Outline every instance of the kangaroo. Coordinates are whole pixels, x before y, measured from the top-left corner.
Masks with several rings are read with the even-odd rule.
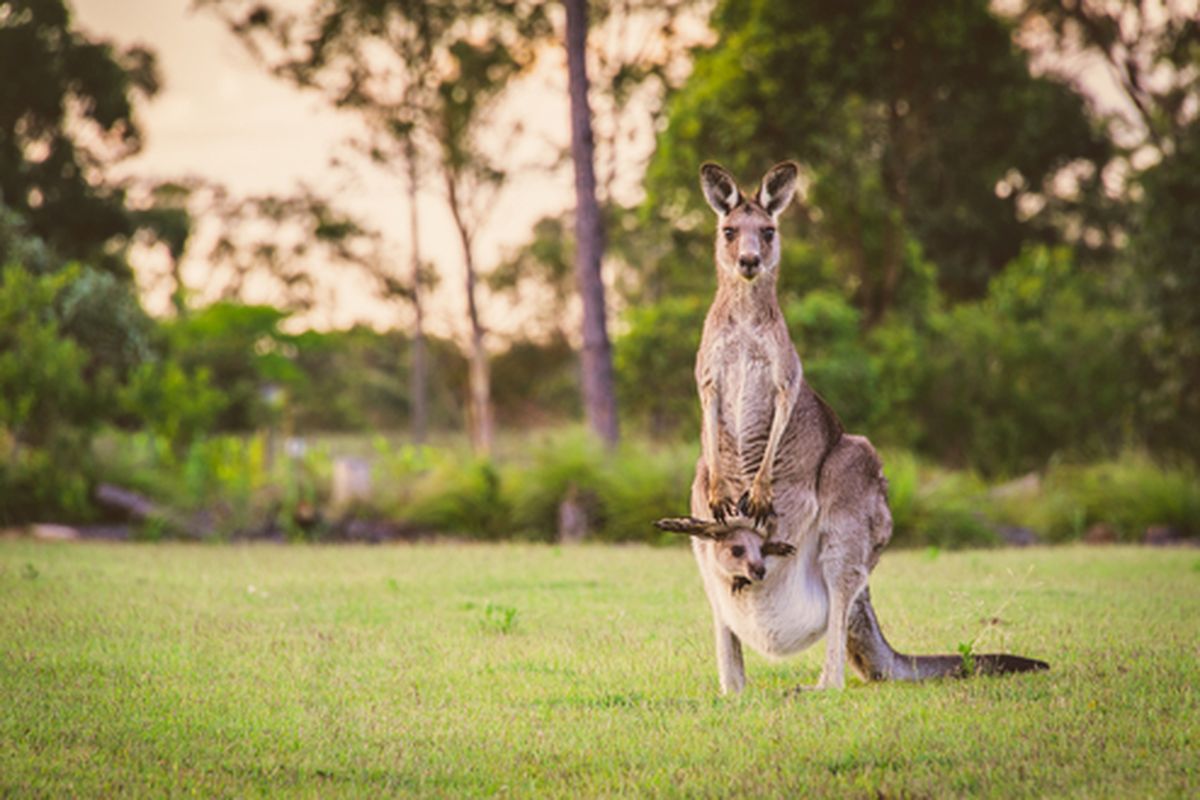
[[[968,673],[962,655],[907,656],[895,651],[883,636],[869,599],[868,577],[893,531],[881,461],[868,439],[846,433],[833,409],[805,382],[801,362],[789,336],[776,296],[780,251],[777,221],[794,196],[799,171],[795,163],[784,162],[767,171],[756,194],[746,196],[729,173],[712,162],[701,167],[701,189],[718,218],[715,253],[718,288],[706,318],[695,371],[702,412],[701,450],[691,491],[691,517],[659,520],[658,528],[689,535],[713,614],[720,685],[725,693],[744,689],[743,643],[771,657],[795,653],[826,637],[826,654],[816,689],[843,688],[847,661],[868,680],[915,680]],[[973,655],[972,670],[986,674],[1048,669],[1043,661],[1002,654]]]

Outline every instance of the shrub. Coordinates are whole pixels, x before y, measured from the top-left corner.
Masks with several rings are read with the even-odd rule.
[[[62,332],[54,305],[79,272],[71,269],[50,275],[36,276],[17,266],[8,266],[0,276],[0,500],[0,522],[11,524],[53,515],[70,518],[86,517],[91,473],[88,452],[92,430],[103,411],[83,377],[87,352]]]
[[[909,407],[893,410],[920,419],[920,449],[946,463],[970,467],[988,475],[1014,474],[1040,467],[1058,453],[1112,452],[1125,442],[1137,391],[1136,315],[1110,304],[1081,279],[1066,250],[1030,249],[991,283],[988,297],[977,303],[962,304],[932,317],[922,350],[920,390]],[[885,382],[901,383],[911,376],[893,373]],[[881,362],[885,370],[908,369],[905,365]]]
[[[987,546],[997,544],[999,540],[991,523],[991,505],[984,484],[972,473],[947,471],[924,466],[909,452],[887,452],[884,458],[884,470],[889,484],[888,495],[893,518],[893,543],[902,546],[938,546],[942,547]]]
[[[1127,453],[1119,458],[1088,465],[1057,464],[1049,468],[1036,491],[1000,503],[996,513],[999,518],[1034,529],[1051,541],[1064,541],[1078,538],[1094,525],[1108,526],[1121,541],[1139,542],[1151,526],[1167,526],[1183,536],[1200,536],[1200,475],[1193,466],[1162,466],[1143,454]]]

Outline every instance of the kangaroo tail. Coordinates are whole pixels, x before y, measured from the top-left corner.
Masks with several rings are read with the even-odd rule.
[[[855,601],[849,617],[847,649],[850,662],[868,680],[901,680],[916,681],[939,677],[964,677],[974,674],[993,675],[1050,669],[1044,661],[1006,654],[952,655],[905,655],[894,650],[884,636],[870,602],[869,590],[865,588]]]

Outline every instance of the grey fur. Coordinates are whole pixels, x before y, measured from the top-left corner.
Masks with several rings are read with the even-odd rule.
[[[791,341],[775,294],[780,252],[776,221],[793,197],[799,169],[787,161],[769,170],[756,194],[745,196],[729,173],[714,163],[701,167],[701,189],[718,218],[715,254],[718,288],[706,319],[695,372],[702,410],[702,450],[691,492],[691,519],[662,521],[661,528],[692,534],[693,549],[713,612],[719,677],[723,692],[739,692],[745,685],[742,643],[774,657],[797,652],[826,637],[826,655],[817,688],[842,688],[847,660],[868,679],[914,679],[965,673],[961,656],[904,656],[891,649],[878,626],[867,590],[867,580],[893,530],[880,458],[867,439],[845,433],[834,411],[805,383],[801,362]],[[1012,656],[974,656],[981,673],[1046,668],[1044,663]]]

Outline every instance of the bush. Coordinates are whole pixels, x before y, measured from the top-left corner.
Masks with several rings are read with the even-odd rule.
[[[996,511],[997,518],[1033,529],[1052,541],[1065,541],[1079,538],[1094,524],[1111,528],[1120,541],[1141,542],[1148,528],[1159,525],[1171,528],[1181,537],[1200,536],[1200,473],[1192,466],[1162,466],[1143,454],[1127,453],[1119,458],[1090,465],[1057,464],[1050,467],[1035,491],[1003,501]]]
[[[508,537],[512,535],[511,511],[506,498],[502,495],[500,473],[489,459],[449,457],[443,460],[432,471],[418,479],[410,502],[397,510],[405,521],[424,529],[489,540]]]
[[[208,370],[203,367],[188,371],[176,361],[147,361],[134,370],[127,385],[121,392],[122,407],[147,430],[166,439],[175,453],[182,455],[193,442],[214,429],[217,418],[227,403],[225,395],[212,386]]]
[[[917,386],[910,406],[890,411],[920,419],[919,449],[945,463],[970,467],[986,475],[1014,474],[1038,468],[1058,453],[1086,454],[1119,450],[1128,435],[1137,392],[1137,315],[1105,303],[1080,276],[1066,250],[1031,249],[992,282],[985,300],[961,305],[934,315],[920,348],[919,363],[880,361],[886,384]]]
[[[924,466],[909,452],[888,452],[884,460],[884,469],[889,485],[888,497],[893,519],[893,543],[902,546],[928,546],[951,547],[995,545],[1000,542],[991,523],[991,505],[984,483],[971,473],[955,472]]]
[[[54,515],[71,519],[87,516],[91,472],[88,451],[92,431],[103,410],[82,377],[88,354],[62,332],[56,310],[57,301],[79,273],[76,269],[37,277],[17,266],[8,266],[0,276],[0,500],[0,523],[11,524]]]

